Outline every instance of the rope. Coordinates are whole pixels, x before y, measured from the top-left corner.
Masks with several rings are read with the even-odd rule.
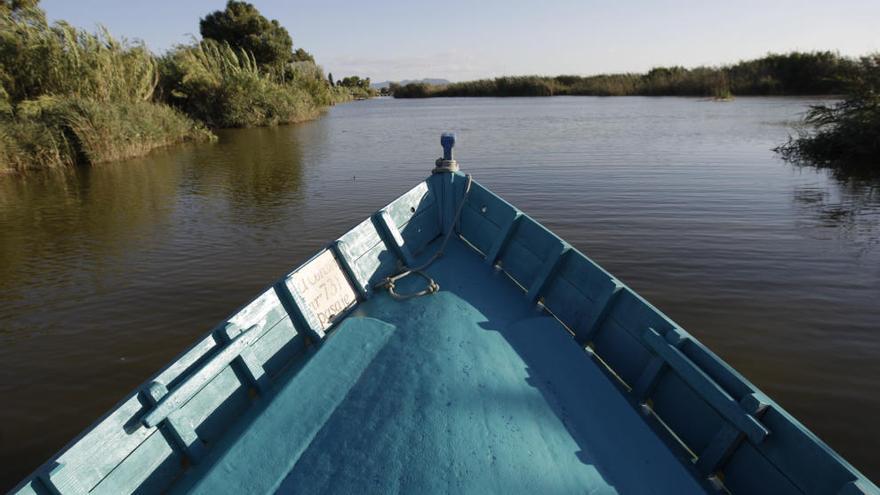
[[[403,300],[435,293],[439,291],[439,285],[428,275],[424,271],[438,258],[442,255],[458,221],[471,189],[472,181],[472,177],[468,173],[464,194],[457,208],[453,221],[445,235],[440,247],[428,261],[418,267],[412,268],[406,266],[401,263],[397,274],[387,277],[374,288],[379,289],[385,288],[394,299],[399,300]],[[395,290],[395,282],[411,274],[415,274],[424,278],[427,282],[427,287],[420,291],[410,294],[398,294]]]

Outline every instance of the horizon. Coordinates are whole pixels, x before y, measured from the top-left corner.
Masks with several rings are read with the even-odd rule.
[[[275,1],[251,1],[266,18],[278,20],[291,34],[295,47],[310,51],[324,70],[338,78],[353,75],[370,78],[375,82],[430,79],[446,79],[452,82],[517,75],[593,75],[615,73],[640,73],[659,66],[722,66],[775,53],[830,51],[853,58],[880,51],[880,37],[876,33],[875,22],[880,16],[880,2],[845,0],[829,12],[825,3],[777,2],[770,6],[749,0],[732,8],[681,1],[618,5],[561,0],[539,10],[522,3],[511,4],[492,2],[471,6],[457,0],[441,5],[412,5],[396,0],[383,3],[384,9],[353,4],[283,4]],[[198,37],[198,19],[225,6],[226,0],[200,0],[180,4],[164,0],[127,6],[108,0],[89,0],[73,3],[60,0],[45,0],[40,3],[51,23],[62,20],[92,32],[102,24],[116,37],[142,41],[157,54]],[[347,15],[339,15],[340,5]]]

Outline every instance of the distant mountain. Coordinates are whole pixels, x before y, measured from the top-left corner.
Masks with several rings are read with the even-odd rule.
[[[401,85],[404,85],[412,83],[425,83],[433,85],[442,85],[451,83],[449,80],[436,78],[424,78],[426,79],[415,80],[385,81],[371,84],[371,88],[378,89],[387,88],[393,81]]]

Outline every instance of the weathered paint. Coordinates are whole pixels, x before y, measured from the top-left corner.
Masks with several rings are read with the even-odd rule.
[[[659,311],[597,265],[517,209],[475,182],[456,226],[452,222],[466,182],[461,174],[437,173],[366,220],[223,322],[17,487],[15,493],[150,493],[167,491],[310,492],[391,491],[402,492],[569,492],[682,493],[710,491],[719,483],[732,493],[880,493],[873,485],[786,412]],[[460,236],[428,271],[441,285],[439,294],[398,303],[373,287],[400,263],[419,263],[436,251],[441,234],[452,227]]]

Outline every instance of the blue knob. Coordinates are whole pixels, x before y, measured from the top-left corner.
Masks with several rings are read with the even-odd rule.
[[[443,160],[452,160],[453,158],[452,150],[454,146],[456,137],[454,133],[443,133],[441,136],[441,145],[443,148]]]

